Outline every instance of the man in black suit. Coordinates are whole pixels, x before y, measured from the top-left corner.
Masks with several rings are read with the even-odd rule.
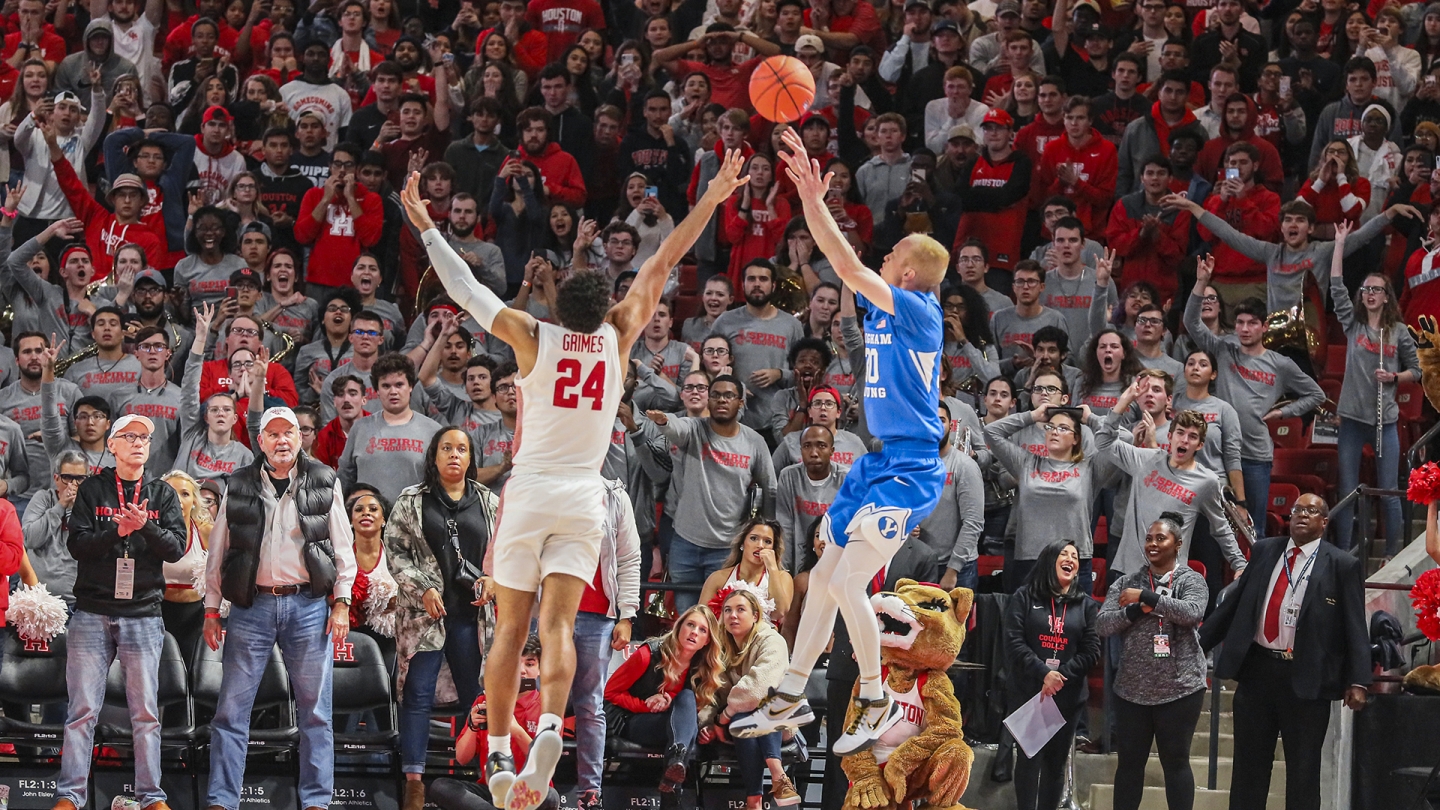
[[[827,706],[831,708],[826,713],[827,755],[821,807],[836,808],[841,807],[848,788],[848,779],[841,767],[840,759],[830,751],[833,741],[843,734],[846,711],[859,673],[843,618],[837,618],[827,671]],[[939,572],[935,549],[918,539],[918,530],[908,537],[886,567],[877,573],[876,579],[882,581],[881,588],[870,585],[869,593],[893,590],[900,579],[906,578],[921,582],[939,582]]]
[[[1215,665],[1216,677],[1239,681],[1234,700],[1234,754],[1229,807],[1234,810],[1266,806],[1277,732],[1283,740],[1286,765],[1286,810],[1315,810],[1320,807],[1321,753],[1333,701],[1343,699],[1352,710],[1363,710],[1372,676],[1364,600],[1364,571],[1360,561],[1323,540],[1328,522],[1328,506],[1322,497],[1308,493],[1300,497],[1291,513],[1290,536],[1267,538],[1253,547],[1248,570],[1201,628],[1201,644],[1207,651],[1224,641]]]

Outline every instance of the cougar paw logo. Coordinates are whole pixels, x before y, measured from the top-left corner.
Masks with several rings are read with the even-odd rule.
[[[523,781],[518,781],[512,786],[508,804],[508,810],[525,810],[539,806],[544,798],[538,791]]]

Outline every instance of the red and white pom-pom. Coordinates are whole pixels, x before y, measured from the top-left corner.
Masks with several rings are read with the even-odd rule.
[[[756,585],[743,580],[736,580],[729,583],[716,594],[707,604],[718,619],[721,615],[724,603],[737,591],[745,591],[751,593],[760,604],[761,612],[761,618],[768,621],[770,616],[775,610],[775,601]]]
[[[1407,497],[1410,501],[1421,504],[1428,504],[1436,500],[1440,500],[1440,466],[1433,461],[1412,470],[1409,478],[1407,492]]]
[[[1431,641],[1440,640],[1440,569],[1431,569],[1420,575],[1409,593],[1416,615],[1418,628]]]
[[[206,594],[206,581],[208,557],[208,552],[203,549],[197,549],[191,561],[190,576],[192,585],[200,596],[202,600]]]
[[[15,627],[17,633],[22,639],[48,642],[66,629],[67,611],[64,601],[49,592],[47,586],[42,583],[32,586],[21,585],[10,597],[6,620]]]
[[[389,637],[394,637],[397,629],[397,611],[392,608],[392,600],[396,597],[398,589],[393,581],[387,578],[374,577],[369,582],[369,586],[363,606],[366,624],[380,634]]]

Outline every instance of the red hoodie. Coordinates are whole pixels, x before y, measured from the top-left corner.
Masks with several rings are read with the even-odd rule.
[[[1109,209],[1114,199],[1118,170],[1118,155],[1116,147],[1092,127],[1090,140],[1079,148],[1072,146],[1068,137],[1061,137],[1050,142],[1046,147],[1039,163],[1037,188],[1041,199],[1055,195],[1065,195],[1075,203],[1077,216],[1083,224],[1087,235],[1104,231]],[[1072,186],[1061,183],[1056,168],[1065,163],[1076,164],[1077,183]]]
[[[791,208],[785,197],[778,192],[773,202],[773,216],[762,200],[752,200],[753,206],[750,219],[742,218],[739,214],[739,206],[743,195],[738,191],[724,204],[722,218],[724,239],[731,245],[729,275],[735,289],[742,289],[742,270],[750,260],[758,258],[768,259],[775,255],[777,246],[791,217]]]
[[[518,42],[511,43],[511,50],[513,61],[524,72],[533,83],[538,73],[548,61],[548,37],[542,32],[531,27],[521,34]],[[497,26],[481,32],[477,37],[474,49],[475,54],[482,54],[484,42],[494,33],[499,32],[503,35],[503,30]]]
[[[1405,269],[1405,287],[1401,294],[1400,303],[1406,323],[1418,327],[1418,317],[1423,314],[1434,315],[1440,312],[1440,251],[1417,250],[1410,257]]]
[[[1279,220],[1280,197],[1262,185],[1255,185],[1243,196],[1224,200],[1218,191],[1213,192],[1205,202],[1205,209],[1223,219],[1238,231],[1264,242],[1276,242],[1280,241]],[[1210,242],[1215,262],[1214,276],[1217,281],[1228,283],[1265,283],[1267,278],[1266,266],[1246,256],[1219,239],[1201,224],[1197,229],[1201,239]]]
[[[202,366],[200,386],[201,403],[214,393],[232,390],[232,381],[229,375],[228,359],[218,359],[205,362]],[[298,395],[291,374],[279,363],[270,363],[266,376],[266,395],[279,398],[292,408],[298,406]],[[249,397],[245,396],[236,400],[237,419],[233,431],[234,438],[250,448],[247,421]]]
[[[1021,128],[1014,137],[1013,148],[1017,151],[1022,152],[1030,159],[1032,166],[1039,165],[1045,150],[1051,142],[1066,137],[1062,118],[1061,122],[1052,124],[1045,120],[1044,114],[1040,114],[1030,123]]]
[[[95,279],[103,279],[111,273],[113,253],[122,245],[133,242],[144,250],[147,264],[152,267],[163,267],[168,253],[168,248],[149,226],[142,223],[129,225],[119,224],[114,214],[99,204],[83,185],[68,160],[62,159],[52,164],[60,188],[76,217],[86,223],[85,235],[95,269]]]
[[[973,237],[985,240],[990,247],[990,266],[1009,272],[1022,259],[1021,244],[1027,211],[1026,201],[1034,166],[1025,153],[1017,149],[999,163],[991,162],[988,149],[982,147],[974,158],[962,170],[957,191],[966,210],[961,217],[952,250],[955,255],[966,240]]]
[[[296,240],[312,249],[307,265],[306,281],[317,284],[339,287],[349,286],[352,268],[361,252],[375,245],[381,237],[384,225],[382,200],[377,194],[370,192],[358,182],[355,186],[357,200],[363,211],[357,218],[351,215],[341,192],[330,202],[321,222],[315,219],[314,212],[325,194],[323,186],[310,189],[302,199],[293,230]]]
[[[1257,111],[1254,102],[1249,101],[1249,115],[1241,135],[1237,137],[1231,136],[1223,126],[1219,135],[1207,142],[1198,154],[1194,167],[1195,174],[1215,184],[1223,180],[1221,169],[1226,149],[1236,142],[1243,141],[1254,145],[1260,152],[1260,160],[1256,173],[1261,183],[1271,190],[1278,193],[1282,190],[1284,181],[1284,170],[1278,150],[1267,138],[1255,134]]]
[[[1354,227],[1359,225],[1359,217],[1371,195],[1371,188],[1367,178],[1362,177],[1348,178],[1343,184],[1337,182],[1338,178],[1332,180],[1317,191],[1314,186],[1319,180],[1309,179],[1302,181],[1298,196],[1311,204],[1315,211],[1317,224],[1334,224],[1345,218]]]
[[[522,144],[517,151],[523,159],[532,163],[539,168],[550,201],[563,203],[574,208],[581,208],[587,200],[587,193],[584,181],[575,158],[561,149],[557,142],[549,142],[538,155],[532,155]],[[515,157],[507,157],[502,166],[512,161]]]
[[[1106,242],[1123,261],[1125,283],[1143,279],[1155,286],[1162,302],[1174,297],[1178,282],[1175,266],[1185,255],[1188,246],[1191,217],[1189,213],[1183,210],[1170,214],[1159,214],[1161,226],[1148,235],[1143,233],[1143,217],[1146,212],[1144,190],[1127,195],[1116,202],[1109,216],[1105,234]]]
[[[165,39],[163,55],[164,67],[167,71],[174,63],[188,58],[191,50],[191,28],[200,18],[198,14],[191,16],[171,29]],[[234,54],[238,41],[239,32],[230,26],[223,18],[216,20],[219,31],[216,56]]]

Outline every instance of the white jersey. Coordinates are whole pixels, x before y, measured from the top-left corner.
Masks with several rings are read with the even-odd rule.
[[[877,763],[883,765],[897,748],[907,740],[917,736],[924,729],[925,711],[921,692],[929,673],[920,673],[910,691],[903,693],[896,693],[889,685],[886,671],[883,677],[887,695],[900,706],[902,713],[901,719],[877,740],[872,749]]]
[[[592,334],[578,333],[550,323],[539,322],[536,361],[530,375],[515,378],[519,396],[513,459],[515,474],[554,472],[594,474],[598,476],[610,444],[627,366],[619,353],[617,330],[606,321]]]

